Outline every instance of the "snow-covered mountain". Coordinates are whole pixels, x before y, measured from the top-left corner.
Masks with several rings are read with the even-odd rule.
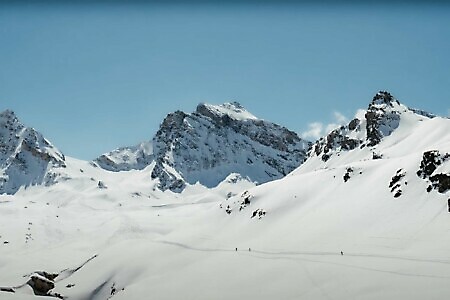
[[[119,171],[140,170],[143,169],[152,163],[153,159],[153,144],[150,142],[143,142],[135,146],[127,147],[122,147],[102,155],[95,160],[96,163],[104,169],[106,170],[118,172]]]
[[[432,114],[418,110],[409,108],[402,104],[387,91],[379,91],[373,98],[366,111],[360,111],[349,124],[335,129],[326,136],[319,139],[311,149],[310,158],[319,157],[323,162],[327,162],[332,156],[341,156],[341,154],[349,151],[353,151],[357,153],[371,153],[374,159],[381,158],[383,154],[377,152],[377,145],[386,137],[392,134],[400,125],[401,121],[407,122],[413,126],[409,129],[414,131],[414,125],[426,120],[436,117]],[[359,151],[363,149],[367,150]]]
[[[33,300],[37,294],[71,300],[172,299],[368,299],[444,299],[449,294],[450,236],[450,120],[407,107],[386,92],[379,92],[369,104],[367,110],[358,112],[354,120],[317,141],[305,162],[285,177],[256,186],[235,172],[213,188],[198,184],[187,184],[181,194],[155,188],[161,181],[149,179],[158,162],[154,157],[161,157],[164,170],[178,173],[187,172],[179,162],[188,160],[177,152],[192,155],[182,146],[205,142],[214,145],[207,137],[206,129],[214,130],[213,137],[224,135],[231,141],[241,142],[249,136],[229,130],[229,122],[254,130],[256,124],[238,123],[258,120],[235,104],[200,108],[192,115],[179,112],[168,115],[152,143],[110,153],[111,162],[127,172],[109,172],[92,163],[66,157],[64,173],[69,179],[50,186],[38,185],[19,190],[15,195],[0,195],[0,299]],[[136,167],[120,166],[125,160]],[[167,141],[168,149],[156,143]],[[227,120],[234,110],[233,120]]]
[[[152,179],[159,180],[159,189],[179,192],[183,190],[187,184],[199,183],[208,187],[215,187],[231,173],[237,173],[253,182],[262,183],[283,177],[300,165],[304,160],[310,144],[302,139],[295,133],[276,124],[257,118],[236,102],[219,105],[201,104],[197,106],[196,111],[190,114],[179,111],[170,114],[165,118],[156,134],[151,142],[144,143],[136,147],[125,147],[103,155],[94,161],[104,169],[115,171],[124,171],[132,169],[142,169],[155,162],[151,175]]]
[[[56,180],[56,174],[52,168],[65,168],[65,156],[39,133],[34,129],[23,125],[12,111],[7,110],[0,113],[0,193],[13,194],[22,186],[26,187],[31,185],[42,184],[48,185],[52,183]]]

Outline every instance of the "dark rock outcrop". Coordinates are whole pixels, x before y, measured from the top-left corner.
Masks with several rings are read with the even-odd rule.
[[[431,176],[438,166],[442,164],[442,162],[448,159],[449,155],[448,154],[444,155],[441,155],[438,150],[430,150],[432,151],[427,151],[423,153],[423,157],[418,171],[417,170],[417,175],[420,177],[424,179],[430,176]]]
[[[396,173],[391,179],[389,186],[391,193],[393,193],[395,198],[397,198],[401,196],[403,192],[401,189],[401,180],[405,177],[406,173],[401,169],[398,169]]]
[[[423,153],[423,155],[417,175],[418,176],[425,180],[429,180],[430,184],[427,188],[427,192],[431,192],[433,188],[440,193],[444,193],[450,189],[450,174],[440,173],[435,174],[436,169],[442,164],[450,159],[450,153],[440,154],[439,150],[431,150]]]
[[[266,215],[266,211],[262,209],[256,209],[256,210],[252,212],[252,214],[251,218],[259,217],[257,218],[260,219]]]
[[[58,274],[52,274],[45,272],[36,272],[36,273],[32,275],[27,283],[33,290],[35,295],[43,296],[47,296],[49,295],[49,291],[53,289],[55,286],[54,281]]]
[[[217,106],[206,104],[200,104],[194,113],[189,114],[179,111],[168,115],[162,123],[153,140],[155,164],[151,177],[159,180],[159,187],[163,190],[167,189],[177,192],[182,191],[187,183],[192,184],[199,182],[208,187],[215,186],[225,179],[230,173],[239,173],[242,177],[258,183],[262,183],[285,176],[301,164],[305,159],[309,144],[299,138],[297,134],[285,128],[273,123],[257,119],[246,111],[240,104],[234,102]]]
[[[375,146],[380,142],[382,138],[389,135],[398,127],[400,120],[400,116],[399,111],[395,110],[395,106],[400,104],[388,91],[379,91],[374,97],[365,115],[366,121],[367,142],[368,146]]]
[[[444,193],[449,190],[450,190],[450,175],[441,173],[437,174],[432,176],[430,176],[430,180],[432,183],[433,188],[438,190],[439,193]]]
[[[125,147],[103,155],[94,161],[101,167],[113,171],[124,171],[132,169],[142,169],[154,163],[151,178],[159,181],[159,189],[164,190],[170,190],[174,192],[180,192],[189,184],[194,184],[198,182],[208,187],[214,187],[225,179],[229,174],[234,173],[240,174],[244,178],[257,183],[261,183],[280,178],[288,174],[296,168],[305,160],[310,143],[303,140],[295,133],[279,125],[266,121],[258,119],[245,110],[238,102],[219,105],[199,104],[194,113],[186,113],[178,111],[168,114],[161,124],[159,129],[151,142],[144,143],[136,147]]]
[[[398,101],[388,91],[379,91],[373,98],[369,105],[363,118],[355,118],[345,125],[335,129],[325,136],[316,141],[309,156],[318,156],[322,161],[326,162],[334,155],[344,151],[351,151],[357,148],[363,149],[365,147],[375,147],[381,142],[383,138],[392,134],[399,126],[402,114],[409,111],[414,113],[421,117],[433,117],[433,115],[421,111],[409,109]],[[373,159],[378,159],[383,158],[381,154],[374,152]]]
[[[346,169],[346,172],[343,177],[344,182],[347,182],[351,177],[351,175],[353,172],[354,171],[353,168],[350,167]]]

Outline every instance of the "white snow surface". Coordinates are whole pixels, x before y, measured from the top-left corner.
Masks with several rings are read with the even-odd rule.
[[[238,120],[257,120],[258,118],[245,109],[242,105],[237,102],[229,102],[219,105],[214,105],[205,103],[202,105],[205,105],[210,111],[214,113],[218,116],[222,116],[227,115],[233,119]]]
[[[417,175],[425,151],[436,150],[443,155],[450,152],[450,119],[429,116],[398,106],[395,112],[400,117],[376,145],[345,150],[334,144],[327,161],[312,153],[305,163],[284,178],[256,186],[240,174],[232,173],[215,188],[207,188],[199,183],[187,185],[181,194],[157,189],[159,179],[151,180],[156,161],[141,170],[111,172],[100,168],[95,164],[67,157],[65,161],[66,167],[60,170],[55,184],[23,187],[14,195],[0,195],[0,289],[14,288],[15,293],[0,291],[0,299],[56,299],[52,297],[36,297],[26,282],[35,273],[58,273],[52,294],[75,300],[134,299],[346,299],[445,299],[450,292],[450,217],[448,205],[450,190],[440,193],[436,189],[426,192],[431,182]],[[344,128],[339,132],[365,143],[364,120],[360,120],[360,129],[351,130]],[[450,159],[444,159],[434,172],[450,175]],[[389,186],[397,174],[402,174],[392,190]],[[373,159],[374,151],[381,157]],[[393,197],[400,189],[401,196]]]
[[[375,146],[343,151],[335,149],[330,159],[325,162],[314,155],[288,176],[256,187],[238,174],[232,174],[216,187],[209,189],[199,184],[188,185],[182,193],[163,192],[156,188],[157,181],[149,178],[155,162],[143,169],[124,172],[109,172],[83,161],[67,158],[63,176],[65,180],[51,186],[34,186],[21,189],[14,195],[0,195],[0,287],[15,287],[16,293],[0,292],[0,299],[55,299],[47,297],[36,298],[25,283],[35,271],[58,272],[53,292],[75,300],[124,299],[347,299],[444,299],[450,292],[450,216],[447,205],[450,193],[426,192],[429,182],[416,175],[424,151],[438,150],[442,153],[450,153],[450,119],[419,117],[409,113],[402,114],[398,127]],[[399,181],[402,195],[395,199],[388,185],[400,169],[405,175]],[[450,164],[447,160],[434,172],[448,172]],[[342,179],[349,167],[353,170],[347,182]],[[372,159],[373,150],[383,155],[381,159]],[[252,217],[257,210],[266,213]],[[107,188],[98,188],[100,180]]]

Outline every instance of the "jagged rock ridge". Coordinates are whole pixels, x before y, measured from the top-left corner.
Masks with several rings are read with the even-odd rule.
[[[50,169],[53,167],[65,167],[65,156],[38,132],[34,129],[23,125],[18,119],[14,112],[7,110],[0,113],[0,194],[14,194],[20,187],[38,184],[50,184],[56,181],[56,174]]]
[[[95,161],[102,167],[109,170],[128,170],[132,168],[141,168],[154,161],[155,165],[150,176],[159,180],[159,187],[163,190],[169,189],[177,192],[183,190],[186,183],[193,184],[198,182],[208,187],[216,186],[231,173],[238,173],[252,181],[261,183],[280,178],[292,171],[303,162],[310,144],[299,138],[297,134],[279,125],[257,118],[247,111],[237,102],[219,105],[199,104],[195,112],[189,114],[181,111],[177,111],[168,115],[162,123],[152,142],[152,154],[144,156],[145,163],[137,167],[120,159],[112,153],[106,154]],[[126,150],[127,155],[134,151]],[[109,157],[108,164],[104,162]]]
[[[319,139],[313,147],[311,155],[319,157],[326,162],[332,155],[342,151],[349,151],[358,147],[362,148],[369,147],[375,148],[383,138],[392,134],[399,125],[402,114],[407,113],[414,113],[420,118],[433,118],[434,115],[418,110],[409,108],[402,104],[387,91],[379,91],[373,98],[366,111],[364,117],[360,118],[356,118],[349,122],[349,124],[336,129],[331,132],[326,136]],[[373,158],[381,158],[381,156],[374,151]]]

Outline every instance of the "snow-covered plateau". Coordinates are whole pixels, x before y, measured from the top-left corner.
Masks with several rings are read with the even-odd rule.
[[[201,104],[194,113],[175,112],[166,118],[154,138],[137,146],[120,148],[89,162],[65,156],[35,130],[24,126],[10,110],[0,114],[0,265],[0,299],[72,299],[76,300],[171,299],[444,299],[450,294],[450,120],[404,106],[387,92],[378,92],[364,113],[358,113],[353,120],[311,144],[285,128],[257,118],[236,103],[217,105]]]

